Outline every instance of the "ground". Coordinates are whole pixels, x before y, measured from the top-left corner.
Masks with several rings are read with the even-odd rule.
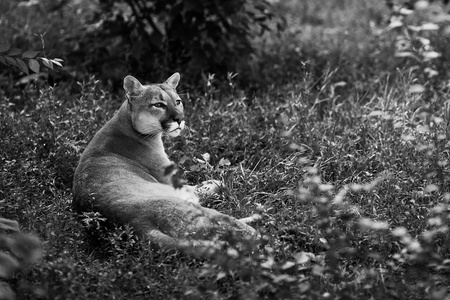
[[[71,181],[79,156],[96,131],[111,117],[123,99],[123,93],[92,77],[70,89],[62,83],[55,87],[31,85],[25,87],[19,99],[6,97],[0,103],[0,128],[3,138],[1,150],[0,215],[18,221],[22,231],[40,239],[43,252],[43,258],[34,264],[27,264],[7,282],[20,299],[162,299],[432,299],[448,299],[449,201],[448,103],[449,93],[443,71],[428,60],[411,66],[411,62],[395,56],[395,41],[401,33],[385,32],[389,12],[382,2],[355,1],[302,1],[289,17],[290,27],[281,34],[254,41],[266,50],[262,55],[267,65],[256,64],[257,74],[274,80],[263,88],[249,90],[237,83],[240,74],[224,83],[205,78],[204,86],[180,90],[185,105],[188,130],[178,139],[165,141],[169,155],[179,166],[188,182],[193,185],[209,179],[222,180],[226,187],[221,191],[203,204],[238,218],[258,213],[263,217],[253,226],[261,232],[262,239],[241,241],[230,235],[229,246],[217,252],[214,258],[202,261],[170,252],[155,251],[135,236],[130,228],[96,229],[102,216],[86,215],[81,222],[71,209]],[[441,75],[429,78],[425,69],[434,67]]]

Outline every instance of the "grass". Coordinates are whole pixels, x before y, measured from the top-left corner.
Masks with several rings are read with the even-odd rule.
[[[42,241],[43,259],[36,264],[26,265],[7,281],[19,299],[327,299],[446,299],[448,295],[449,215],[448,133],[447,87],[418,80],[412,71],[394,69],[402,62],[393,57],[392,36],[376,34],[384,27],[382,17],[387,13],[382,5],[368,1],[305,1],[292,20],[302,20],[283,35],[259,41],[268,50],[254,62],[263,78],[275,78],[272,86],[252,94],[236,85],[239,76],[223,85],[212,80],[204,87],[184,92],[189,130],[179,139],[167,142],[169,157],[178,162],[189,182],[196,183],[212,178],[223,180],[227,186],[222,193],[203,204],[237,217],[244,217],[258,211],[264,218],[254,226],[264,235],[257,243],[229,238],[230,247],[218,252],[214,258],[202,261],[169,252],[153,251],[128,228],[94,230],[99,218],[89,215],[90,227],[84,228],[70,209],[72,175],[80,155],[92,136],[120,105],[123,98],[92,77],[70,89],[62,84],[56,87],[28,86],[23,96],[6,98],[1,104],[0,129],[3,139],[0,155],[0,216],[19,221],[23,232],[35,234]],[[418,83],[426,87],[424,92],[415,92]],[[264,64],[276,66],[270,70]]]

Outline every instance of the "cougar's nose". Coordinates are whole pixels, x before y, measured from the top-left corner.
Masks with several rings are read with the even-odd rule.
[[[180,125],[183,120],[183,118],[179,117],[175,117],[174,120],[176,122]]]

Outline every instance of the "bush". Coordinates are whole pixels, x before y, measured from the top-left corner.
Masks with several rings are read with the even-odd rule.
[[[7,66],[10,65],[16,67],[21,71],[27,74],[31,71],[37,74],[40,72],[41,64],[40,66],[39,61],[41,61],[43,65],[53,70],[54,65],[62,67],[62,60],[58,58],[53,59],[49,59],[44,57],[38,57],[39,51],[29,50],[23,51],[18,48],[11,48],[11,45],[7,44],[0,44],[0,63],[1,63]]]
[[[16,285],[22,285],[22,288],[29,287],[23,282],[14,282],[14,277],[18,272],[23,271],[32,264],[38,262],[42,257],[42,253],[41,242],[36,237],[21,233],[17,222],[8,219],[0,218],[0,245],[2,246],[0,252],[0,299],[10,300],[15,298],[15,294],[9,283]],[[35,293],[39,294],[39,290],[35,289]]]
[[[69,38],[76,42],[77,54],[89,54],[81,58],[89,70],[107,74],[109,78],[117,74],[116,79],[122,79],[128,70],[133,70],[133,74],[145,78],[149,70],[153,70],[152,79],[175,69],[181,70],[187,75],[185,81],[199,81],[201,73],[214,72],[223,73],[236,70],[245,62],[253,51],[252,38],[268,29],[268,22],[273,16],[270,3],[266,0],[250,1],[220,1],[216,0],[200,1],[183,1],[103,0],[95,10],[95,16],[87,22],[86,30],[73,35]]]
[[[418,1],[403,1],[399,3],[388,3],[391,10],[390,23],[386,29],[392,33],[395,37],[395,56],[401,63],[405,72],[411,73],[421,82],[435,83],[439,84],[439,81],[448,79],[448,55],[446,50],[448,46],[449,39],[450,27],[447,23],[450,17],[445,5],[449,1],[435,1],[422,0]]]

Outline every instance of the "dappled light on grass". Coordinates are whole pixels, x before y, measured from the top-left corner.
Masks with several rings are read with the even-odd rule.
[[[225,244],[209,249],[210,257],[202,260],[175,252],[157,250],[136,236],[130,227],[104,227],[104,218],[97,214],[86,214],[79,219],[70,210],[72,175],[80,154],[94,134],[117,109],[123,97],[107,90],[102,82],[92,76],[78,82],[77,88],[26,86],[23,98],[9,98],[0,104],[2,143],[0,150],[0,215],[20,222],[22,231],[34,233],[42,241],[43,259],[18,271],[24,262],[14,256],[14,247],[1,252],[3,291],[15,292],[18,299],[48,298],[85,299],[125,298],[140,299],[158,298],[191,299],[444,299],[448,298],[449,266],[449,214],[450,194],[449,152],[450,96],[445,75],[437,62],[442,58],[429,51],[440,52],[446,40],[433,40],[437,28],[426,24],[394,23],[388,32],[384,31],[384,4],[359,1],[301,1],[304,9],[292,13],[304,14],[285,36],[274,38],[265,45],[279,57],[262,55],[261,78],[274,78],[273,83],[255,93],[240,89],[236,82],[246,74],[227,73],[225,83],[213,75],[205,75],[203,85],[184,94],[189,131],[168,146],[171,159],[176,162],[190,185],[213,179],[224,182],[218,193],[205,199],[202,204],[238,218],[257,213],[263,218],[252,224],[261,234],[256,238],[240,239],[230,232]],[[421,44],[403,44],[401,27]],[[428,38],[432,48],[423,47]],[[285,48],[278,53],[277,42]],[[413,18],[412,13],[401,18]],[[406,66],[392,72],[396,66]]]
[[[3,210],[9,217],[18,216],[26,228],[33,228],[46,243],[44,260],[30,269],[26,275],[15,275],[38,287],[48,297],[81,294],[94,299],[106,295],[146,297],[151,293],[189,299],[236,296],[240,299],[303,298],[326,298],[329,293],[351,298],[377,297],[409,297],[420,299],[427,295],[441,295],[448,264],[448,180],[446,146],[448,116],[441,105],[418,110],[424,91],[410,92],[415,82],[401,77],[395,88],[384,85],[377,87],[387,95],[364,105],[338,105],[320,119],[316,109],[310,110],[310,104],[289,93],[279,102],[270,101],[272,97],[258,98],[251,107],[234,90],[219,101],[212,95],[198,96],[199,111],[191,111],[189,126],[194,129],[168,147],[191,185],[213,178],[225,183],[218,194],[205,199],[203,205],[240,218],[256,212],[263,217],[253,225],[261,234],[255,239],[238,239],[231,231],[224,244],[209,249],[209,258],[201,260],[174,252],[157,250],[135,236],[131,227],[105,228],[103,216],[89,213],[82,217],[83,229],[69,209],[70,169],[76,165],[76,159],[98,126],[105,121],[112,96],[102,90],[95,78],[82,84],[82,91],[75,104],[55,99],[52,90],[42,93],[25,119],[3,107],[7,117],[0,126],[13,137],[20,132],[28,132],[29,139],[24,143],[19,139],[7,138],[2,154],[10,156],[3,166],[9,186],[17,187],[5,196],[10,205]],[[32,291],[18,289],[19,296],[28,297]],[[30,151],[33,155],[23,159],[20,151]],[[47,184],[35,185],[44,180]]]
[[[170,147],[172,157],[179,161],[189,182],[195,183],[214,178],[225,184],[218,195],[203,204],[237,217],[257,212],[263,217],[254,224],[261,234],[258,239],[240,240],[230,234],[226,245],[212,251],[210,257],[203,261],[173,253],[154,250],[146,242],[136,238],[130,228],[102,230],[103,217],[95,215],[85,215],[83,221],[90,231],[83,231],[69,208],[70,169],[76,165],[76,159],[99,124],[105,121],[104,111],[109,97],[92,81],[84,83],[82,94],[74,105],[53,98],[52,91],[44,92],[25,119],[3,108],[8,117],[2,121],[2,128],[12,135],[27,131],[29,138],[25,144],[18,139],[7,139],[3,152],[10,162],[3,165],[9,184],[17,188],[5,197],[12,203],[5,212],[10,216],[20,216],[23,224],[36,230],[47,243],[45,259],[31,270],[25,279],[40,287],[49,296],[82,294],[88,298],[129,294],[144,298],[153,293],[193,299],[215,295],[225,298],[234,295],[241,299],[299,298],[326,297],[326,293],[355,298],[371,295],[421,298],[427,293],[440,293],[442,286],[437,279],[447,267],[446,258],[448,238],[447,192],[446,149],[446,117],[441,110],[425,110],[415,115],[411,105],[420,103],[420,94],[409,92],[409,86],[402,86],[395,102],[390,96],[362,106],[336,106],[333,113],[318,121],[315,110],[308,110],[308,103],[288,94],[282,102],[269,101],[272,97],[260,98],[250,107],[232,93],[220,101],[200,99],[205,104],[189,117],[190,127],[196,129]],[[30,151],[34,152],[23,168],[18,163],[24,159],[18,151]],[[420,269],[420,276],[406,277],[406,281],[398,281],[399,274],[409,274]],[[22,175],[33,185],[22,182],[20,190],[16,183]],[[21,211],[34,211],[32,219]],[[47,181],[37,189],[33,183]],[[19,290],[20,296],[28,295],[26,291]],[[96,289],[91,288],[91,282],[96,282]],[[44,167],[30,169],[38,164]]]

